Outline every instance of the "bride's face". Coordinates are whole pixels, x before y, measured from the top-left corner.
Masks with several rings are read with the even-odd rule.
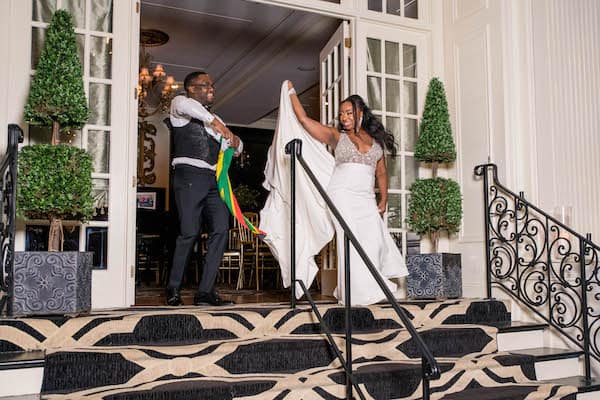
[[[343,102],[340,106],[339,119],[340,123],[343,128],[343,130],[349,132],[353,132],[355,127],[355,122],[357,119],[354,114],[352,104],[351,102]],[[362,114],[360,110],[357,111],[359,121]]]

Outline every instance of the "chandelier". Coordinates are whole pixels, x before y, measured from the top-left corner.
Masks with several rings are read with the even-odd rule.
[[[167,76],[166,72],[161,64],[156,64],[152,69],[152,57],[147,51],[147,47],[156,47],[161,46],[168,42],[169,36],[164,32],[152,29],[142,29],[140,32],[140,66],[137,91],[138,95],[138,117],[145,118],[160,112],[165,113],[169,111],[170,104],[176,93],[179,85],[172,76]]]

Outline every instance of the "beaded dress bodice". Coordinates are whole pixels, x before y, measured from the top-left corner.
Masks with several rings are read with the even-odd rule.
[[[356,163],[368,165],[375,168],[377,162],[383,155],[383,151],[380,145],[374,141],[370,149],[365,153],[361,153],[356,146],[348,137],[348,134],[342,133],[341,132],[339,140],[335,149],[335,160],[336,164],[347,163]]]

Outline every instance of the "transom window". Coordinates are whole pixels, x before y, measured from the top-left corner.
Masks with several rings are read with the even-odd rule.
[[[368,10],[390,14],[404,17],[414,19],[418,19],[418,0],[368,0]]]

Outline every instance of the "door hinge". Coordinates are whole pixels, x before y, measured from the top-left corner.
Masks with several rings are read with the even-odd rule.
[[[130,265],[130,277],[133,278],[135,277],[135,269],[134,265]]]
[[[132,187],[136,187],[137,185],[137,176],[132,176]]]
[[[136,86],[134,89],[134,99],[137,100],[138,98],[138,89]]]
[[[139,15],[140,9],[140,2],[136,2],[136,13],[138,13]]]
[[[352,46],[352,39],[350,38],[345,38],[344,40],[344,44],[346,48],[351,48]]]

